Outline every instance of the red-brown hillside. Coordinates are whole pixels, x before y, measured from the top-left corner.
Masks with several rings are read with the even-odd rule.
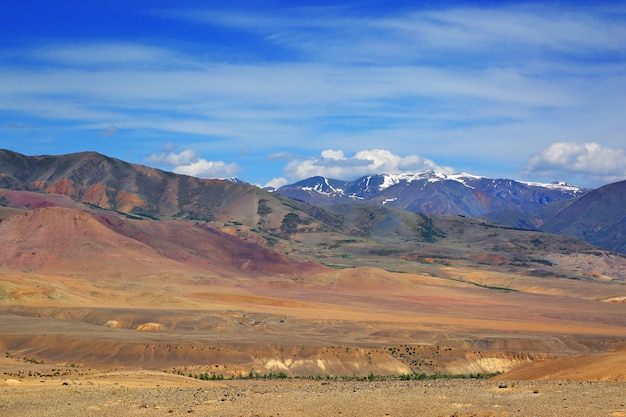
[[[96,214],[79,210],[60,207],[45,207],[12,216],[0,223],[0,263],[13,269],[59,273],[77,273],[102,276],[172,271],[181,272],[204,271],[216,275],[231,275],[236,272],[290,275],[296,275],[304,271],[324,268],[313,264],[302,264],[257,245],[244,242],[206,226],[196,226],[180,222],[160,222],[149,220],[132,220],[109,214]]]

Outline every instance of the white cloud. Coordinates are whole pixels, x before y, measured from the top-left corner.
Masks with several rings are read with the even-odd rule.
[[[200,157],[196,151],[191,149],[187,149],[177,153],[173,152],[175,145],[169,143],[164,146],[164,151],[158,154],[153,154],[143,160],[145,162],[151,164],[173,167],[172,171],[178,174],[186,175],[204,178],[226,178],[235,176],[240,170],[238,163],[227,163],[223,161],[209,161]]]
[[[535,57],[537,51],[547,50],[584,55],[590,49],[606,51],[622,51],[626,30],[623,25],[624,8],[576,7],[544,3],[532,5],[507,5],[495,7],[451,7],[423,8],[417,7],[413,10],[389,10],[376,16],[360,12],[359,7],[314,7],[288,8],[267,13],[226,12],[213,10],[172,10],[163,16],[250,31],[262,35],[268,43],[298,51],[307,59],[319,61],[373,63],[386,65],[390,60],[395,63],[420,62],[441,59],[441,52],[467,54],[485,54],[480,58],[502,63],[502,53],[509,59],[521,59],[525,56]]]
[[[283,177],[277,177],[272,179],[263,186],[265,187],[280,188],[280,187],[288,184],[289,183],[287,179]]]
[[[353,177],[367,171],[398,171],[429,168],[424,158],[361,154],[358,150],[384,147],[404,156],[418,151],[459,167],[463,158],[477,165],[499,164],[510,172],[519,168],[530,151],[545,147],[546,138],[560,137],[579,143],[601,136],[604,149],[621,148],[626,124],[622,113],[626,105],[625,7],[591,4],[530,3],[526,4],[471,7],[447,4],[431,6],[416,3],[413,9],[391,7],[381,14],[360,6],[286,8],[225,11],[214,8],[199,10],[165,10],[160,17],[187,20],[176,24],[205,24],[228,27],[234,38],[207,43],[165,32],[157,38],[140,36],[127,42],[111,39],[52,42],[0,52],[0,118],[22,120],[45,131],[103,129],[114,123],[126,132],[202,144],[193,148],[218,160],[237,149],[268,153],[280,148],[286,152],[269,155],[266,160],[291,160],[284,174],[297,177],[334,170],[336,177]],[[149,162],[201,172],[198,154],[176,153],[174,147],[151,156]],[[237,42],[241,31],[259,47],[253,49]],[[322,148],[328,151],[311,159],[294,154],[316,155]],[[536,169],[550,159],[537,156]]]
[[[173,152],[176,150],[177,146],[175,143],[169,142],[164,145],[162,151],[168,153]]]
[[[343,151],[329,149],[321,152],[319,157],[293,160],[287,164],[284,170],[289,178],[298,180],[318,175],[347,180],[370,174],[389,174],[407,172],[415,172],[432,169],[440,170],[446,172],[453,172],[450,167],[441,167],[431,160],[417,155],[399,156],[387,150],[379,149],[357,151],[353,157],[346,157]]]
[[[100,135],[103,136],[111,136],[115,135],[118,131],[118,127],[114,125],[112,125],[108,127],[100,132]]]
[[[33,50],[28,54],[32,59],[55,63],[61,65],[99,65],[144,64],[148,63],[161,66],[171,62],[176,59],[176,54],[166,49],[153,46],[129,43],[97,42],[89,43],[59,44]]]
[[[526,162],[525,169],[527,173],[536,173],[540,174],[564,172],[583,175],[600,179],[610,182],[626,178],[626,150],[605,147],[595,142],[580,144],[569,142],[558,142],[549,146],[538,153],[531,156]]]
[[[172,152],[163,152],[159,154],[153,154],[146,158],[145,157],[145,162],[149,163],[176,167],[185,165],[189,165],[200,160],[199,155],[194,150],[190,149],[186,149],[178,153]],[[165,147],[170,150],[169,144]]]
[[[287,151],[279,151],[281,152],[276,152],[272,153],[265,158],[270,161],[275,160],[292,160],[297,158],[299,157],[295,154],[291,152]]]
[[[240,167],[235,163],[226,163],[222,161],[208,161],[204,159],[200,159],[196,161],[186,165],[177,166],[173,171],[178,174],[187,175],[204,178],[226,178],[235,176],[240,170]]]

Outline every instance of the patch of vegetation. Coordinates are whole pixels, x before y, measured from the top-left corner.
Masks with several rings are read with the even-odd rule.
[[[418,231],[423,240],[427,242],[431,243],[435,242],[438,238],[443,238],[447,235],[441,230],[435,227],[433,223],[431,218],[421,213],[417,214],[422,218],[422,222],[419,226]]]
[[[146,217],[153,220],[160,220],[157,216],[149,213],[135,211],[131,213],[139,216]],[[126,216],[130,215],[130,213],[124,213]]]
[[[510,292],[519,292],[518,290],[506,287],[493,286],[484,284],[474,283],[470,283],[477,286],[487,289],[499,291]]]
[[[410,374],[403,374],[398,378],[401,380],[423,380],[446,379],[489,379],[496,376],[500,374],[500,371],[495,373],[491,373],[483,374],[478,373],[462,374],[445,374],[441,373],[433,374],[416,373]]]
[[[402,250],[386,248],[381,248],[379,249],[373,249],[369,251],[369,254],[376,256],[387,256],[403,252]]]
[[[5,196],[1,196],[3,197],[0,197],[0,205],[3,206],[7,206],[9,205],[9,201]]]
[[[281,223],[280,230],[285,233],[292,234],[296,232],[300,219],[299,215],[295,213],[287,213],[284,217]]]
[[[344,227],[346,220],[343,216],[336,214],[332,214],[320,207],[316,206],[309,206],[305,207],[305,211],[311,216],[316,219],[329,226],[336,229],[341,229]]]
[[[359,209],[355,221],[356,228],[350,230],[350,234],[357,236],[361,236],[365,237],[370,235],[373,228],[378,221],[378,217],[376,212],[370,207],[364,207]]]
[[[355,243],[359,242],[355,239],[340,239],[331,244],[321,243],[320,242],[319,246],[323,246],[328,249],[336,249],[340,247],[345,244],[354,243]]]
[[[531,244],[536,248],[541,249],[545,249],[547,246],[542,240],[537,237],[535,237],[531,240]]]
[[[202,222],[210,222],[212,219],[212,215],[206,216],[204,216],[199,213],[190,212],[185,214],[185,219],[189,221]]]
[[[432,374],[418,373],[394,375],[378,375],[371,372],[366,376],[350,375],[339,375],[335,376],[327,375],[301,376],[290,376],[283,372],[273,372],[261,374],[252,370],[247,374],[241,374],[227,378],[233,380],[312,380],[343,381],[358,381],[367,382],[397,380],[403,381],[420,380],[453,379],[488,379],[500,374],[500,372],[483,374],[479,373],[459,374],[452,374],[438,373]],[[191,378],[202,380],[225,380],[224,376],[220,374],[212,374],[206,373],[194,374],[190,372],[186,375]],[[176,369],[173,373],[184,376],[185,372]]]
[[[280,230],[284,233],[289,235],[298,232],[298,225],[306,225],[310,224],[310,220],[306,219],[302,219],[297,213],[287,213],[284,217],[281,223]]]
[[[266,237],[267,247],[272,248],[279,242],[279,239],[269,236],[270,237]]]
[[[262,217],[264,217],[271,213],[272,213],[272,209],[267,204],[268,200],[266,199],[259,199],[257,206],[257,214]]]
[[[500,291],[509,292],[518,292],[520,291],[512,288],[495,286],[470,281],[464,280],[460,278],[459,279],[449,278],[450,280],[469,284],[479,287],[487,289]]]
[[[335,264],[321,263],[324,265],[330,268],[337,269],[346,269],[355,268],[354,266],[348,265],[339,265]]]
[[[541,259],[532,259],[529,261],[536,263],[542,264],[543,265],[552,267],[556,265],[552,262],[547,260]]]

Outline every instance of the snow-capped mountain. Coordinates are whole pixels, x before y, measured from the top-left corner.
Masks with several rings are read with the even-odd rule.
[[[275,192],[285,196],[315,204],[332,204],[364,201],[396,207],[420,213],[456,214],[477,217],[485,214],[507,210],[529,213],[535,212],[550,202],[573,198],[588,191],[562,182],[548,183],[525,182],[508,179],[494,179],[465,173],[449,174],[438,171],[430,170],[414,173],[368,175],[352,181],[345,181],[318,176],[309,178],[296,183],[279,188]]]
[[[223,178],[224,181],[232,182],[233,183],[243,185],[251,185],[250,183],[237,177],[229,177],[227,178]]]

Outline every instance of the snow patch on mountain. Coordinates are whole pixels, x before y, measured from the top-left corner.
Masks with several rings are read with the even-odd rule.
[[[300,188],[305,191],[313,191],[323,195],[332,196],[339,194],[344,195],[345,191],[341,188],[335,187],[330,183],[328,178],[324,177],[320,177],[321,182],[317,182],[317,183],[311,186],[301,186]]]
[[[450,180],[458,182],[471,189],[475,188],[471,183],[480,180],[487,180],[490,178],[466,173],[447,174],[443,172],[434,170],[422,171],[424,172],[395,174],[382,174],[383,180],[378,189],[378,192],[402,182],[410,183],[414,181],[425,181],[429,183],[434,183],[442,181]],[[571,185],[561,181],[550,183],[531,182],[523,181],[500,179],[492,179],[494,185],[503,181],[510,182],[509,186],[515,182],[529,186],[533,186],[556,190],[569,191],[579,194],[585,192],[583,188]],[[368,185],[370,180],[372,176],[368,176]]]
[[[571,185],[565,182],[561,181],[557,181],[550,183],[531,182],[519,181],[521,183],[530,186],[534,186],[543,187],[551,189],[560,190],[571,191],[575,193],[583,193],[585,190],[582,188],[577,186]]]
[[[380,191],[402,182],[410,183],[416,181],[425,181],[429,183],[434,183],[447,180],[451,180],[459,182],[469,188],[474,188],[466,182],[472,179],[481,179],[482,177],[466,173],[448,174],[435,170],[430,170],[414,173],[390,174],[383,174],[382,176],[384,179],[379,188]]]

